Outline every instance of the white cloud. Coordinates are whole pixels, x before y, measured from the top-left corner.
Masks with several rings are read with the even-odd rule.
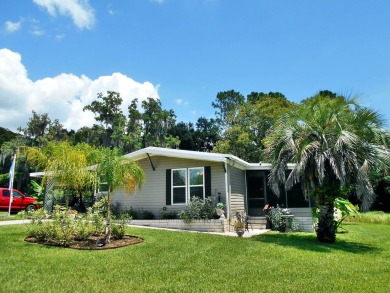
[[[177,105],[183,106],[187,106],[188,105],[188,101],[186,101],[180,98],[177,98],[179,99],[175,99],[177,100],[175,101]]]
[[[20,21],[18,22],[6,21],[4,25],[6,32],[11,33],[15,32],[19,30],[20,30],[22,25]]]
[[[107,5],[108,13],[108,14],[112,16],[117,14],[117,10],[116,12],[112,7],[113,6],[111,3]]]
[[[30,31],[33,35],[37,36],[41,36],[45,34],[45,31],[41,29],[36,28],[32,28],[32,30]]]
[[[95,16],[94,11],[89,4],[88,0],[34,0],[32,1],[41,7],[44,7],[51,16],[55,17],[59,14],[65,16],[70,16],[76,26],[80,29],[90,29],[94,26],[95,22]]]
[[[35,81],[28,78],[27,70],[22,63],[21,55],[8,49],[0,49],[0,116],[1,126],[9,129],[15,131],[19,126],[26,127],[28,120],[31,116],[32,109],[40,114],[47,113],[52,120],[57,119],[69,130],[72,129],[76,130],[83,126],[91,126],[95,123],[94,116],[90,111],[83,112],[83,107],[89,104],[96,99],[98,93],[102,92],[105,95],[108,90],[119,92],[123,100],[122,107],[123,112],[127,115],[127,108],[131,101],[137,97],[140,103],[148,97],[159,99],[158,90],[152,83],[148,82],[140,83],[125,75],[120,73],[114,73],[109,76],[102,76],[94,80],[84,75],[80,76],[63,73],[54,77],[49,77]]]

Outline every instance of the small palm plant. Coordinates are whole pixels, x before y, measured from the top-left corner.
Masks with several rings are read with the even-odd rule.
[[[118,189],[122,188],[133,193],[138,187],[141,187],[145,180],[145,174],[142,168],[135,162],[128,158],[122,157],[117,149],[102,149],[100,161],[97,165],[96,172],[97,176],[103,178],[107,185],[108,191],[107,189],[106,226],[105,233],[106,243],[110,243],[111,233],[110,225],[111,217],[110,207],[112,198],[112,193]]]

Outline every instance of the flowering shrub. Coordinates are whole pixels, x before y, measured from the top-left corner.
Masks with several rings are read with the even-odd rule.
[[[294,218],[294,215],[292,215],[290,210],[286,208],[280,208],[277,204],[277,208],[271,207],[269,210],[267,216],[271,223],[271,230],[282,232],[296,231],[297,230],[299,225],[298,224]]]
[[[190,223],[195,219],[214,219],[215,209],[212,202],[212,198],[211,197],[207,197],[204,201],[202,200],[198,197],[192,197],[191,201],[186,210],[181,211],[179,217],[186,223]]]

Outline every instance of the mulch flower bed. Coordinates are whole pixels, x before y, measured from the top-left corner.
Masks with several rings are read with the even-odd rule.
[[[143,239],[135,236],[126,235],[121,239],[111,239],[110,243],[105,243],[105,237],[103,233],[102,235],[98,235],[89,237],[88,239],[79,241],[75,240],[72,241],[65,246],[62,242],[54,241],[40,241],[34,237],[29,237],[25,238],[26,243],[27,242],[41,244],[52,246],[64,247],[69,248],[83,250],[100,250],[111,249],[133,245],[140,243],[144,241]]]

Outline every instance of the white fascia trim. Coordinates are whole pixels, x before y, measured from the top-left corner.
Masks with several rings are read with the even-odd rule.
[[[193,159],[210,161],[221,162],[226,162],[228,157],[232,155],[217,154],[215,153],[206,153],[194,151],[180,150],[176,149],[172,149],[153,147],[148,147],[125,155],[124,157],[132,159],[136,161],[147,157],[147,154],[152,157],[157,155],[164,156],[180,158],[189,159]]]
[[[272,164],[268,163],[264,163],[260,162],[261,163],[248,163],[246,170],[271,170],[272,168]],[[292,170],[297,165],[294,163],[288,163],[287,165],[287,169],[290,170]]]

